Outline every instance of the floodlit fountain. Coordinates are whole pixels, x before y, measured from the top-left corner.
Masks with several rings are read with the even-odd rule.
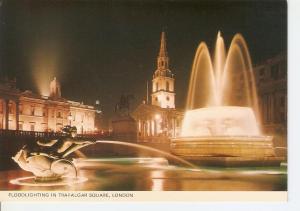
[[[227,54],[226,53],[224,41],[219,31],[217,37],[213,63],[206,43],[201,42],[198,48],[194,60],[190,80],[187,102],[187,109],[184,118],[180,137],[174,138],[171,143],[171,149],[174,154],[181,156],[189,160],[196,160],[204,163],[207,162],[211,164],[226,163],[230,162],[235,164],[240,163],[249,162],[269,164],[276,161],[272,140],[273,136],[263,136],[260,129],[260,117],[255,82],[250,55],[245,41],[241,34],[236,34],[232,41]]]

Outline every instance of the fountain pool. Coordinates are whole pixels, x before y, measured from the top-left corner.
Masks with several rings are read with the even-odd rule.
[[[154,157],[132,158],[128,157],[124,158],[85,158],[76,159],[75,163],[78,168],[78,179],[65,179],[61,181],[45,182],[36,182],[33,178],[31,173],[21,170],[16,170],[0,171],[0,190],[40,191],[48,190],[49,191],[215,191],[283,191],[287,189],[286,179],[287,177],[286,170],[286,166],[262,168],[257,167],[255,168],[227,168],[221,167],[199,168],[181,167],[174,165],[168,164],[164,158],[158,157]]]

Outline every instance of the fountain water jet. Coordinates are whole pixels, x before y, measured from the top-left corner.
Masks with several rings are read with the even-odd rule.
[[[252,64],[247,45],[241,34],[236,34],[233,38],[227,54],[223,38],[222,37],[220,31],[217,36],[213,63],[206,44],[201,42],[196,52],[192,68],[188,92],[186,113],[185,113],[180,137],[172,139],[171,144],[171,152],[189,160],[208,161],[209,164],[233,162],[238,163],[251,160],[255,165],[263,163],[278,164],[279,159],[275,158],[275,154],[273,146],[272,137],[262,135],[260,127],[260,115]]]

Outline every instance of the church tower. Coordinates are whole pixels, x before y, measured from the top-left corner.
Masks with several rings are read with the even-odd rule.
[[[153,76],[152,85],[152,95],[151,93],[152,101],[152,105],[160,106],[162,108],[175,108],[175,99],[174,80],[175,82],[174,76],[169,68],[169,58],[167,52],[166,41],[165,32],[162,32],[161,36],[161,40],[159,53],[157,59],[157,68]]]

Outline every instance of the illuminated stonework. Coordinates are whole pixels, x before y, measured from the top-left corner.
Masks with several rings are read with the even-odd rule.
[[[169,68],[169,59],[167,51],[166,43],[165,32],[162,32],[161,37],[160,48],[159,53],[157,59],[157,68],[153,75],[152,83],[151,102],[148,102],[148,96],[146,101],[145,101],[136,108],[132,114],[132,117],[136,120],[137,126],[137,138],[138,142],[158,142],[162,143],[165,142],[167,143],[170,137],[175,137],[179,135],[182,120],[183,116],[183,112],[175,108],[175,89],[174,85],[175,79],[173,74]]]
[[[79,133],[90,133],[95,131],[95,110],[93,106],[85,105],[83,103],[67,100],[61,97],[60,83],[55,79],[51,82],[50,89],[50,96],[44,96],[28,91],[22,92],[16,88],[16,84],[15,81],[0,81],[0,129],[20,130],[29,131],[36,131],[40,132],[51,131],[56,132],[60,131],[63,126],[67,125],[76,126]]]

